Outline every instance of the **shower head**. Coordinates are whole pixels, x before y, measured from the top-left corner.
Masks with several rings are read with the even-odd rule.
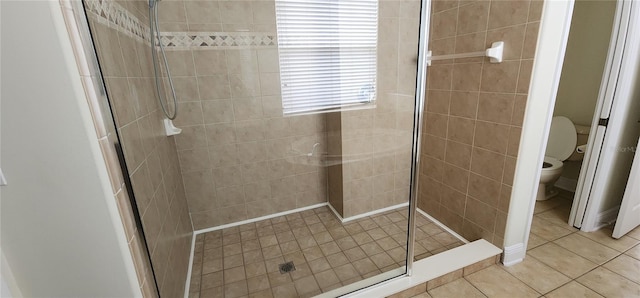
[[[159,0],[149,0],[149,6],[152,7],[157,4],[157,2],[161,1]]]

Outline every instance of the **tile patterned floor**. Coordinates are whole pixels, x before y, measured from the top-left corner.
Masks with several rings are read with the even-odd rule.
[[[567,224],[570,210],[572,194],[567,193],[548,201],[536,202],[527,257],[522,263],[508,267],[495,265],[413,297],[550,297],[640,297],[640,227],[617,240],[610,237],[612,230],[608,228],[591,233],[581,232]]]
[[[407,208],[387,212],[342,224],[326,206],[315,209],[198,235],[196,239],[189,297],[309,297],[394,269],[404,266],[406,252]],[[444,231],[421,215],[416,218],[416,259],[420,259],[463,244],[460,240]],[[283,274],[279,270],[279,265],[290,261],[294,263],[295,271]]]

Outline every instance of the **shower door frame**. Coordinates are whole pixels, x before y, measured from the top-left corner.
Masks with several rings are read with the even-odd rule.
[[[410,277],[413,273],[415,234],[415,218],[417,210],[417,203],[419,191],[418,185],[419,179],[420,162],[422,138],[422,133],[424,118],[424,109],[426,105],[426,90],[427,70],[428,62],[429,30],[431,7],[431,0],[421,0],[419,40],[418,46],[417,69],[414,111],[414,121],[411,178],[411,185],[409,205],[409,224],[407,250],[407,268],[406,275]]]
[[[538,38],[525,115],[525,123],[523,127],[516,168],[511,201],[504,239],[505,253],[503,257],[503,262],[507,267],[525,260],[534,212],[536,197],[541,171],[541,167],[549,131],[567,44],[575,0],[564,0],[562,1],[545,1]],[[617,16],[614,22],[620,22]]]
[[[354,296],[361,294],[362,290],[376,290],[386,285],[390,282],[397,282],[415,274],[414,259],[415,225],[417,210],[417,203],[419,191],[418,184],[420,164],[420,156],[423,124],[426,102],[427,59],[429,35],[429,24],[431,8],[431,0],[420,0],[421,5],[417,63],[416,72],[416,88],[414,94],[414,111],[412,145],[412,157],[410,179],[411,179],[409,205],[407,240],[407,248],[405,273],[394,277],[379,277],[379,281],[369,285],[351,284],[360,288],[349,289],[349,285],[320,295],[321,296],[342,289],[339,295]],[[77,59],[85,59],[92,67],[94,90],[102,89],[106,91],[93,40],[82,0],[77,1],[68,1],[71,5],[75,16],[74,25],[79,33],[79,39],[82,44],[82,54],[78,55]],[[139,212],[136,208],[135,200],[131,185],[128,179],[128,172],[122,155],[120,154],[122,170],[126,183],[125,188],[129,193],[133,210],[134,219],[138,227],[138,232],[144,240],[143,229]],[[99,96],[105,101],[97,112],[105,115],[104,119],[107,126],[115,126],[112,109],[108,100],[108,93],[104,96]],[[153,273],[153,266],[148,248],[145,248],[146,253],[144,257],[148,258],[150,268]],[[153,280],[157,294],[159,295],[158,284],[154,273]],[[117,136],[116,148],[120,149],[120,137]],[[187,276],[187,287],[189,276]],[[146,244],[146,240],[142,241]]]
[[[111,144],[116,151],[122,176],[123,186],[122,190],[127,192],[132,213],[137,236],[142,240],[141,243],[145,246],[141,249],[146,253],[141,257],[147,260],[133,260],[134,262],[139,261],[145,263],[142,266],[148,265],[149,268],[136,268],[136,271],[149,269],[153,280],[153,288],[157,297],[160,297],[160,289],[156,275],[144,230],[142,223],[142,218],[136,202],[135,196],[127,165],[125,160],[120,133],[116,127],[114,113],[114,109],[109,101],[109,96],[104,79],[102,68],[99,62],[97,52],[85,8],[84,0],[59,0],[61,7],[69,7],[72,11],[73,19],[66,19],[67,26],[71,26],[75,25],[75,30],[68,30],[70,34],[77,32],[78,35],[76,39],[80,41],[81,45],[77,45],[77,49],[75,51],[76,59],[83,59],[87,61],[91,75],[91,87],[85,86],[86,91],[94,91],[99,99],[105,101],[100,103],[100,106],[92,113],[101,114],[102,125],[115,134],[115,141]],[[102,90],[103,94],[98,90]],[[142,275],[145,273],[137,273]],[[138,283],[142,282],[138,279]]]
[[[405,274],[369,286],[343,296],[353,298],[386,297],[417,286],[424,284],[426,289],[426,282],[472,264],[482,261],[500,254],[503,251],[483,239],[478,240],[418,261],[414,263],[415,223],[419,186],[418,182],[420,165],[420,155],[422,140],[422,134],[426,102],[427,73],[429,50],[428,51],[431,7],[432,0],[421,0],[419,41],[418,48],[414,120],[412,155],[411,183],[409,207],[409,225],[407,242],[407,262]]]
[[[409,209],[405,274],[389,278],[383,275],[377,276],[380,280],[368,285],[355,289],[350,289],[350,286],[360,286],[359,282],[355,284],[352,284],[321,294],[315,297],[335,297],[335,295],[343,297],[357,297],[360,295],[368,295],[367,293],[363,294],[363,291],[375,291],[384,287],[391,282],[397,281],[404,282],[402,279],[410,277],[414,274],[414,261],[415,225],[417,210],[417,203],[419,190],[418,186],[420,163],[420,156],[423,124],[426,102],[426,89],[428,48],[429,36],[429,26],[431,7],[431,0],[420,0],[421,6],[419,19],[420,23],[418,45],[418,51],[416,71],[416,88],[414,94],[414,111],[412,145],[412,158],[410,178],[411,180],[410,188]],[[366,279],[360,282],[368,281]],[[376,278],[376,276],[370,278]]]

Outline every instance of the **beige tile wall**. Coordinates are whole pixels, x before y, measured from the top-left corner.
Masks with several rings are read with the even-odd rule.
[[[331,113],[326,116],[327,130],[327,151],[328,155],[333,156],[336,161],[335,164],[329,165],[327,168],[327,185],[328,191],[327,196],[327,200],[333,209],[333,211],[338,213],[340,216],[344,216],[344,197],[345,195],[343,186],[344,184],[342,158],[342,114],[338,112]]]
[[[184,132],[176,138],[189,206],[195,229],[205,228],[311,205],[327,201],[327,168],[319,156],[306,158],[315,143],[319,143],[316,153],[327,153],[328,134],[325,115],[282,117],[277,47],[228,49],[176,49],[167,53],[180,101],[180,114],[175,122]],[[347,217],[408,201],[411,137],[413,114],[418,31],[419,1],[380,1],[379,84],[378,106],[374,109],[341,113],[342,130],[336,137],[340,144],[344,165],[339,169],[343,181],[332,190],[340,193],[341,201],[332,203],[343,216]],[[243,31],[276,33],[274,1],[176,1],[160,3],[160,9],[166,11],[160,17],[163,31]]]
[[[419,33],[420,1],[415,0],[405,1],[383,1],[379,2],[378,74],[378,95],[375,109],[342,112],[343,195],[344,218],[399,204],[408,202],[410,185],[411,150],[415,99],[416,67]]]
[[[543,1],[482,1],[474,2],[445,0],[433,2],[430,47],[435,55],[481,51],[496,41],[505,41],[504,61],[499,64],[490,64],[486,58],[472,58],[443,61],[435,61],[428,71],[428,88],[426,112],[423,134],[419,208],[424,210],[469,240],[483,238],[498,246],[502,246],[521,129]]]
[[[167,52],[170,67],[179,102],[179,113],[174,123],[184,131],[175,138],[189,207],[195,229],[207,228],[326,202],[326,167],[322,166],[318,157],[307,158],[315,143],[321,143],[316,149],[316,155],[326,151],[325,115],[312,115],[283,117],[280,92],[278,53],[275,46],[256,47],[198,48],[178,48]],[[273,1],[179,1],[175,2],[161,2],[160,11],[174,11],[173,15],[161,14],[161,21],[166,29],[190,30],[261,31],[275,33],[275,10]]]
[[[275,32],[276,28],[274,20],[275,2],[270,0],[264,1],[247,1],[243,0],[235,1],[211,1],[207,0],[203,1],[194,0],[182,1],[167,1],[161,2],[159,18],[161,31],[202,32],[226,32],[241,31],[264,32]]]
[[[155,97],[149,43],[124,32],[91,12],[87,12],[107,91],[116,121],[116,128],[119,134],[131,180],[138,209],[142,217],[142,222],[161,296],[166,297],[177,297],[183,295],[190,253],[192,230],[174,140],[163,135],[162,115]],[[140,283],[146,296],[154,296],[155,289],[143,243],[138,233],[128,195],[125,189],[113,144],[118,141],[113,130],[106,139],[101,139],[101,146],[105,153],[118,203],[128,237]],[[131,14],[146,23],[146,1],[122,1],[121,5]]]

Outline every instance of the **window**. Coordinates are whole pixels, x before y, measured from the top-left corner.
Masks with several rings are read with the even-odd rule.
[[[375,107],[378,22],[378,0],[276,0],[276,11],[283,110],[285,115],[312,113],[320,113],[339,110]]]

